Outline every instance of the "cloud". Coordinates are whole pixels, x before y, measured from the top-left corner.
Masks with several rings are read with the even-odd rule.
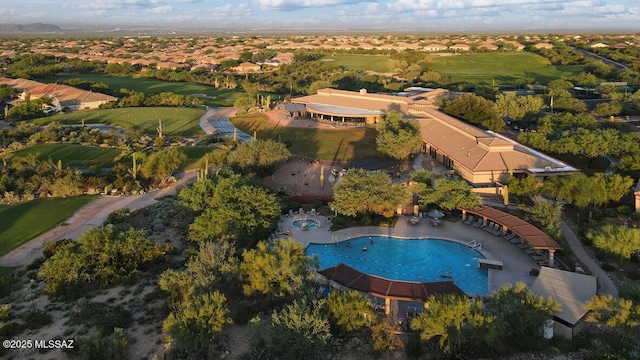
[[[146,10],[146,12],[154,14],[168,14],[172,12],[173,11],[173,7],[169,5],[164,5],[160,6],[156,6]]]
[[[363,2],[367,3],[376,2],[376,0],[257,0],[257,3],[263,8],[289,11],[307,8],[312,8],[333,6],[357,4]]]

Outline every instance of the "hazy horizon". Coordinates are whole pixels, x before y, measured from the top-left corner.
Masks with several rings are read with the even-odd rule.
[[[450,32],[552,32],[556,31],[597,32],[640,32],[640,6],[628,0],[464,0],[446,1],[424,0],[77,0],[73,2],[61,1],[26,0],[19,2],[0,0],[0,23],[7,24],[46,23],[69,29],[162,29],[166,31],[197,30],[215,30],[255,32],[312,31],[338,32],[343,31],[395,32],[414,31],[445,33]]]

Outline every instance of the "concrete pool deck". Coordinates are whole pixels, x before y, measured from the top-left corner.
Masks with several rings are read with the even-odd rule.
[[[290,232],[291,237],[306,247],[311,243],[329,244],[358,237],[371,235],[413,238],[435,238],[454,241],[465,244],[473,240],[479,241],[482,246],[481,252],[487,259],[503,261],[503,270],[489,270],[488,277],[488,290],[492,291],[505,284],[514,284],[518,282],[524,282],[529,287],[536,278],[528,273],[533,268],[539,269],[540,265],[529,255],[515,245],[501,237],[464,223],[460,220],[454,221],[443,220],[442,225],[435,227],[431,225],[430,219],[420,219],[420,223],[413,225],[409,220],[411,216],[400,216],[394,228],[369,226],[349,228],[332,232],[326,216],[303,214],[289,216],[283,216],[279,224],[281,230]],[[293,220],[310,219],[320,222],[320,228],[305,230],[293,226]]]

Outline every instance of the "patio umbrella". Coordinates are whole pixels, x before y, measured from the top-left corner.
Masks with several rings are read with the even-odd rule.
[[[432,209],[428,212],[428,216],[432,218],[437,219],[441,218],[445,216],[445,214],[440,211],[436,209]]]

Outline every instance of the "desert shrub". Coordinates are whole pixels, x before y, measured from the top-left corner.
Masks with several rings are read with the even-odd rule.
[[[28,265],[25,268],[27,271],[38,270],[44,262],[46,260],[42,257],[39,257],[35,259]]]
[[[99,330],[101,334],[109,334],[113,332],[115,328],[127,329],[132,322],[132,314],[118,306],[113,306],[102,303],[89,303],[81,307],[80,311],[77,312],[72,315],[71,320],[73,323],[78,325],[83,324],[90,326],[94,326]]]
[[[13,283],[9,277],[5,276],[0,276],[0,298],[7,296],[11,293],[12,283]]]
[[[77,339],[76,346],[67,352],[70,358],[82,360],[117,360],[128,359],[127,348],[129,341],[129,337],[127,331],[119,328],[114,330],[109,336],[103,336],[99,334],[94,334],[88,337]]]
[[[25,327],[29,329],[38,329],[47,325],[53,323],[53,319],[50,313],[43,310],[38,309],[34,309],[27,312],[24,316]]]
[[[337,217],[333,218],[331,223],[330,230],[333,231],[339,230],[345,228],[347,225],[348,227],[348,221],[345,219],[341,217]]]
[[[11,314],[11,305],[7,304],[0,306],[0,321],[5,321],[10,318]]]
[[[46,282],[48,294],[57,294],[69,297],[80,295],[86,290],[101,287],[106,287],[125,280],[138,270],[143,270],[163,260],[172,247],[167,244],[158,244],[148,238],[144,231],[131,228],[127,231],[119,231],[110,226],[104,226],[89,230],[80,236],[77,241],[62,248],[42,265],[39,275]]]
[[[5,324],[1,327],[0,328],[0,338],[4,339],[8,339],[13,338],[22,333],[25,329],[24,325],[18,322],[14,321],[15,322],[10,322]]]
[[[130,210],[126,208],[121,208],[112,212],[107,216],[106,223],[112,224],[116,224],[121,223],[130,215]]]
[[[640,285],[632,281],[627,280],[622,283],[620,290],[620,297],[631,300],[635,303],[640,303]]]
[[[47,244],[43,250],[43,253],[45,257],[45,259],[49,259],[50,258],[54,255],[62,248],[68,244],[73,242],[73,240],[71,239],[61,239]]]
[[[623,215],[630,215],[632,212],[632,210],[630,206],[626,205],[621,205],[616,208],[617,213]]]
[[[615,271],[616,269],[617,268],[613,265],[608,263],[605,263],[601,266],[604,271]]]

